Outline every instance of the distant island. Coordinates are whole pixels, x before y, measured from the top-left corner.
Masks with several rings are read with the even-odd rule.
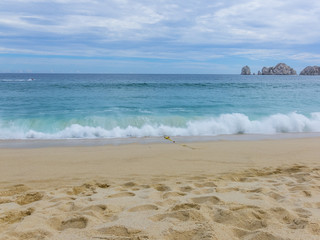
[[[318,66],[309,66],[305,68],[301,71],[300,75],[320,75],[320,67]]]
[[[263,67],[261,71],[259,70],[257,74],[258,75],[297,75],[296,71],[285,63],[278,63],[276,66],[272,67]],[[308,66],[301,71],[300,75],[320,75],[320,67],[318,66]],[[249,65],[248,67],[247,65],[243,67],[241,71],[241,75],[251,75],[251,71]],[[255,75],[255,73],[252,74]]]
[[[249,65],[248,67],[247,65],[243,67],[241,73],[241,75],[251,75],[251,71],[249,67]]]

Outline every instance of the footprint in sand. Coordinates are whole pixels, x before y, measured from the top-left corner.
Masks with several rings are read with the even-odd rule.
[[[200,204],[207,203],[216,204],[220,202],[220,199],[218,197],[214,196],[205,196],[201,197],[198,197],[190,199],[195,203]]]
[[[169,235],[168,233],[168,238],[165,239],[175,239],[179,240],[188,239],[192,239],[211,240],[217,240],[219,239],[215,237],[213,232],[208,231],[204,230],[193,230],[189,231],[181,231],[183,232],[177,231],[171,231]]]
[[[309,211],[299,210],[296,209],[297,216],[293,213],[292,213],[285,209],[280,207],[276,208],[272,208],[271,211],[273,213],[277,220],[287,225],[288,228],[293,229],[302,229],[306,227],[307,224],[308,226],[308,221],[304,218],[299,218],[298,216],[302,214],[303,215],[310,213]]]
[[[182,203],[184,204],[179,204],[174,206],[171,210],[173,211],[177,211],[189,209],[193,209],[200,210],[200,206],[201,207],[199,204],[191,203]]]
[[[103,237],[94,237],[98,239],[100,238],[103,239],[135,239],[146,240],[150,238],[142,233],[144,232],[140,231],[142,230],[131,229],[124,226],[113,226],[109,227],[105,227],[98,229],[98,233],[103,234]]]
[[[157,191],[164,192],[171,191],[171,188],[163,184],[156,184],[151,187],[155,188]]]
[[[256,188],[243,191],[246,193],[246,192],[253,193],[262,193],[266,194],[266,193],[270,192],[270,189],[265,187],[260,187]]]
[[[288,240],[277,236],[270,233],[259,231],[255,231],[250,233],[246,235],[245,234],[245,239],[248,240],[259,240],[257,239],[262,240]]]
[[[123,186],[126,187],[130,187],[130,188],[138,186],[137,185],[137,184],[133,182],[126,182],[128,183],[124,183]]]
[[[61,222],[60,228],[58,229],[63,230],[70,228],[76,228],[81,229],[86,228],[88,221],[88,219],[82,216],[75,216],[77,217],[73,217]]]
[[[312,214],[310,211],[309,211],[305,209],[301,208],[297,208],[294,210],[298,215],[300,217],[304,218],[308,218],[313,215]]]
[[[84,184],[80,186],[77,186],[73,187],[71,192],[68,192],[68,194],[72,195],[76,195],[91,196],[96,193],[96,186],[89,184]]]
[[[220,223],[225,224],[243,229],[252,231],[253,230],[262,229],[260,228],[265,228],[267,225],[264,220],[264,215],[265,213],[257,208],[252,208],[245,206],[241,206],[243,207],[236,207],[232,209],[219,208],[215,208],[212,217],[213,221]]]
[[[127,197],[131,197],[135,196],[135,194],[131,192],[122,192],[114,194],[108,196],[108,198],[116,198]]]
[[[101,188],[104,189],[110,187],[110,185],[106,183],[102,182],[92,182],[88,183],[85,183],[79,186],[74,186],[71,191],[66,192],[70,195],[76,195],[91,196],[96,193],[97,193],[97,188]]]
[[[309,197],[313,196],[312,195],[311,191],[307,190],[304,190],[301,192],[305,195],[303,196]]]
[[[279,221],[282,223],[289,224],[295,219],[295,216],[287,210],[285,208],[279,207],[275,207],[270,209],[271,214]]]
[[[49,232],[49,231],[42,229],[35,229],[35,230],[20,232],[16,232],[13,234],[11,234],[19,239],[47,239],[51,237],[52,237],[52,233]],[[7,238],[10,239],[12,238]]]
[[[11,199],[7,198],[0,198],[0,204],[4,204],[8,203],[13,202]]]
[[[155,204],[160,206],[163,207],[169,207],[176,204],[176,203],[180,201],[175,199],[169,198],[163,201],[160,201],[154,202]]]
[[[118,213],[123,212],[124,210],[124,208],[120,206],[108,204],[109,205],[100,204],[96,204],[98,205],[93,205],[86,207],[82,208],[77,211],[82,213],[82,215],[96,217],[98,216],[104,219],[104,221],[111,222],[118,220]]]
[[[17,222],[22,221],[26,216],[30,216],[34,211],[34,209],[33,208],[29,208],[23,211],[13,210],[6,212],[1,216],[0,217],[0,223],[7,223],[11,224]]]
[[[144,211],[157,210],[159,209],[156,205],[148,204],[144,205],[142,205],[131,208],[127,211],[132,212],[139,212]]]
[[[43,198],[44,194],[39,192],[30,192],[25,194],[24,194],[20,196],[16,199],[16,203],[18,203],[20,205],[24,205],[37,201],[41,200]]]
[[[166,235],[166,239],[184,240],[191,239],[211,240],[218,240],[214,233],[214,230],[209,227],[205,227],[200,225],[200,226],[192,230],[178,231],[171,228]]]
[[[197,188],[210,187],[217,187],[217,185],[213,182],[203,182],[199,183],[194,183],[194,184]]]
[[[309,182],[313,179],[312,178],[309,173],[296,173],[298,174],[293,174],[292,177],[295,178],[297,183],[304,183]]]
[[[190,186],[182,186],[184,187],[180,187],[180,191],[185,192],[189,192],[193,190],[194,189]]]
[[[306,228],[311,234],[319,236],[320,234],[320,225],[317,223],[311,223],[313,222],[309,223],[306,227]]]
[[[180,192],[167,192],[163,194],[163,197],[164,199],[178,197],[184,196],[187,194]]]
[[[284,197],[284,196],[281,195],[273,191],[272,191],[267,194],[266,195],[273,199],[277,201],[279,201],[285,198]]]
[[[88,211],[88,210],[96,212],[102,212],[106,210],[107,208],[107,206],[103,204],[99,204],[97,205],[93,205],[86,207],[80,210],[83,211]]]
[[[244,239],[243,238],[253,232],[251,231],[249,231],[241,228],[235,227],[232,229],[234,235],[238,238],[240,239]]]
[[[78,208],[74,202],[67,201],[69,202],[63,202],[56,204],[56,208],[61,211],[66,212],[74,211],[79,209],[79,206]]]
[[[141,189],[139,185],[138,185],[134,182],[128,182],[123,184],[122,185],[122,189],[126,191],[129,189],[132,191],[139,191]]]
[[[289,225],[288,223],[288,228],[293,229],[304,229],[308,223],[308,221],[300,218],[301,219],[298,218],[294,219]]]
[[[97,187],[105,189],[106,188],[110,187],[110,184],[109,184],[102,182],[96,182],[95,184]]]
[[[30,189],[26,186],[22,184],[17,184],[19,185],[16,185],[9,187],[2,191],[0,191],[0,196],[14,196],[14,195],[23,193],[29,190]]]
[[[187,210],[175,211],[169,213],[161,214],[153,216],[150,219],[153,221],[163,221],[163,220],[167,221],[168,217],[170,219],[174,219],[185,222],[188,221],[193,221],[197,222],[206,221],[205,217],[202,214],[195,210],[191,209]]]
[[[301,185],[296,185],[296,186],[289,188],[289,191],[292,193],[302,193],[303,196],[307,197],[311,197],[312,195],[311,191],[307,189],[306,188],[308,187]]]

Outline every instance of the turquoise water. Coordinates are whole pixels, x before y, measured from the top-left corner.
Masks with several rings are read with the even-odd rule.
[[[0,74],[0,139],[29,139],[108,138],[146,137],[167,135],[174,136],[214,136],[222,134],[239,134],[246,133],[269,134],[288,132],[320,132],[320,76],[252,76],[230,75],[149,75],[127,74]]]

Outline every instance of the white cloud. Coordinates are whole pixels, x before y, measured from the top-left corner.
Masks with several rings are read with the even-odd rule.
[[[294,45],[317,44],[320,40],[320,33],[317,28],[320,24],[320,2],[312,0],[269,0],[265,1],[257,0],[218,0],[214,1],[208,0],[191,1],[165,0],[154,1],[144,0],[131,1],[127,0],[30,0],[0,0],[0,35],[7,38],[0,40],[0,51],[10,53],[57,54],[57,55],[96,56],[143,57],[177,59],[191,59],[202,61],[231,56],[242,56],[252,59],[281,58],[287,57],[294,60],[320,59],[317,53],[309,53],[305,50],[295,50]],[[123,43],[119,48],[109,44],[118,43]],[[19,40],[11,41],[16,36]],[[28,37],[33,39],[28,43]]]
[[[314,53],[303,52],[299,53],[295,53],[290,56],[291,59],[296,60],[307,62],[311,63],[312,65],[317,64],[320,62],[320,53]]]
[[[195,25],[190,32],[200,32],[195,39],[195,41],[205,41],[204,37],[208,39],[207,42],[218,43],[262,43],[267,42],[293,44],[305,44],[315,42],[320,39],[320,32],[315,30],[313,26],[320,25],[320,20],[319,15],[320,7],[319,3],[312,1],[306,1],[305,4],[309,8],[300,8],[301,2],[285,0],[280,1],[272,0],[267,1],[255,0],[239,1],[232,5],[226,6],[218,10],[208,14],[197,16]]]
[[[299,61],[304,62],[307,64],[315,64],[319,62],[320,62],[320,53],[300,52],[297,53],[294,49],[234,49],[234,51],[226,53],[224,54],[231,56],[241,56],[254,61],[259,60],[265,60],[272,59],[275,61],[283,60],[284,59],[291,60],[295,60]]]
[[[299,0],[270,0],[266,1],[256,0],[226,1],[219,0],[214,2],[208,0],[190,1],[173,1],[165,0],[154,2],[139,0],[135,1],[119,0],[96,1],[88,0],[56,0],[48,2],[43,0],[15,0],[11,1],[2,0],[0,13],[1,11],[0,25],[20,29],[39,32],[51,32],[57,34],[79,34],[94,33],[102,38],[109,37],[114,40],[122,40],[129,39],[146,40],[156,37],[168,38],[180,42],[221,44],[226,43],[259,42],[271,42],[286,41],[290,43],[308,43],[318,41],[320,37],[320,32],[313,28],[320,24],[319,12],[320,8],[318,1],[306,0],[303,6]],[[46,9],[35,11],[32,6],[45,7],[47,2],[52,9]],[[31,18],[40,20],[36,23],[30,21]],[[52,24],[46,24],[50,19]],[[53,12],[56,8],[57,12]]]
[[[36,12],[28,8],[27,1],[19,1],[26,4],[21,6],[18,11],[14,12],[6,9],[6,3],[0,3],[0,27],[3,26],[9,28],[17,33],[22,35],[27,32],[46,33],[52,33],[60,35],[83,34],[94,34],[102,39],[108,37],[114,40],[120,40],[133,39],[136,35],[137,39],[141,39],[141,35],[145,38],[152,37],[152,34],[139,34],[139,31],[143,32],[147,32],[149,27],[156,24],[161,21],[163,17],[150,7],[139,3],[131,4],[124,0],[104,1],[99,2],[91,1],[79,1],[75,2],[71,0],[56,0],[54,7],[61,9],[61,5],[65,5],[62,12],[51,13],[52,10],[44,9],[43,12]],[[36,3],[43,3],[44,1],[30,1]],[[12,1],[8,5],[12,7]]]

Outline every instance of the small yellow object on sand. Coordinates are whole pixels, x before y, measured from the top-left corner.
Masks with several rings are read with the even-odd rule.
[[[164,138],[168,140],[173,142],[174,143],[176,142],[174,141],[168,136],[164,136]]]

